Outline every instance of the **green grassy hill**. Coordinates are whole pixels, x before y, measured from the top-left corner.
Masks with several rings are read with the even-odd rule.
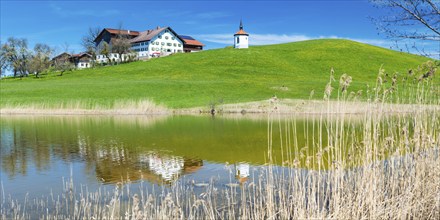
[[[69,72],[60,77],[53,73],[38,79],[31,77],[23,79],[9,79],[1,80],[1,106],[21,104],[33,104],[57,105],[68,102],[94,103],[110,107],[115,100],[143,100],[148,99],[171,108],[202,106],[221,100],[225,103],[234,103],[267,99],[275,95],[281,98],[295,98],[304,99],[309,97],[311,91],[315,89],[315,98],[321,99],[325,85],[328,81],[330,69],[334,68],[337,78],[345,72],[354,79],[350,90],[366,90],[366,84],[374,85],[378,71],[381,66],[389,73],[399,72],[405,75],[409,68],[414,68],[428,60],[427,58],[399,52],[347,40],[324,39],[265,46],[254,46],[243,51],[231,48],[212,50],[189,54],[176,54],[172,56],[120,65]]]

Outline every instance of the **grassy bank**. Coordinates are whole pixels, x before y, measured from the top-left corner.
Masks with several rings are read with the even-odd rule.
[[[167,57],[114,66],[74,71],[60,76],[56,73],[50,73],[40,78],[29,77],[22,79],[1,79],[1,96],[0,107],[29,106],[51,108],[68,108],[73,104],[83,109],[106,108],[116,108],[121,101],[138,102],[149,101],[168,108],[186,108],[200,106],[218,105],[224,103],[237,103],[266,100],[275,95],[279,98],[308,99],[312,91],[316,95],[312,98],[321,99],[327,82],[330,69],[333,67],[338,76],[346,73],[352,77],[353,82],[350,88],[354,91],[365,89],[366,85],[375,86],[378,71],[381,66],[386,70],[389,84],[394,73],[399,72],[399,81],[406,77],[408,69],[417,67],[429,59],[422,57],[346,40],[314,40],[293,43],[265,46],[255,46],[245,50],[237,50],[229,48],[205,51],[191,54],[177,54]]]

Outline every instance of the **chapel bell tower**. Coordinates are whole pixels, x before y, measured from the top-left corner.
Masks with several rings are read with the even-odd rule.
[[[244,31],[243,28],[243,24],[241,19],[240,22],[239,30],[238,32],[234,34],[234,48],[240,49],[247,48],[248,48],[248,42],[249,34]]]

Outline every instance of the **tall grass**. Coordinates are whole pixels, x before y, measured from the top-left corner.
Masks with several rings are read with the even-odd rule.
[[[2,207],[0,211],[2,218],[24,219],[36,217],[43,219],[192,219],[304,219],[309,218],[350,219],[440,219],[440,112],[426,106],[440,106],[439,95],[428,82],[421,81],[414,88],[413,102],[418,106],[409,113],[399,113],[391,115],[381,110],[389,100],[394,100],[391,91],[380,83],[379,74],[377,86],[368,92],[370,98],[363,114],[359,116],[362,123],[360,127],[347,114],[336,115],[328,109],[319,114],[319,123],[308,122],[303,126],[317,126],[321,129],[304,129],[306,133],[298,133],[295,115],[289,120],[282,123],[280,114],[269,115],[268,120],[267,166],[254,171],[246,182],[221,188],[215,185],[215,177],[201,190],[194,184],[185,184],[184,180],[167,187],[149,189],[141,185],[139,193],[132,194],[129,184],[117,186],[113,191],[98,190],[90,193],[86,186],[75,186],[72,177],[64,182],[64,193],[60,195],[49,195],[41,199],[27,200],[20,205],[10,197],[5,200],[3,192]],[[331,87],[335,79],[330,78],[327,97],[336,96],[342,109],[349,98],[348,88],[349,84],[348,76],[344,76],[337,91]],[[305,135],[309,141],[303,146],[298,145],[298,135]],[[280,158],[275,158],[271,152],[278,147],[283,153]],[[282,161],[283,167],[273,165],[277,161]],[[279,130],[280,136],[273,136],[275,130]],[[274,145],[276,139],[281,140],[280,144]]]
[[[162,105],[158,105],[149,100],[116,100],[103,105],[97,104],[90,100],[88,101],[69,101],[57,103],[58,104],[42,102],[29,105],[30,104],[7,104],[0,109],[1,113],[6,114],[48,114],[52,115],[56,114],[65,115],[86,115],[100,114],[103,115],[127,115],[166,114],[171,111]]]

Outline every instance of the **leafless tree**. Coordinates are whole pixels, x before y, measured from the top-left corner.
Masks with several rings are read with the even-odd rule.
[[[379,17],[373,19],[377,26],[379,32],[384,34],[388,37],[395,39],[408,39],[418,41],[422,40],[427,41],[440,42],[440,0],[370,0],[376,7],[380,8],[387,9],[388,13],[386,15]],[[418,51],[422,53],[424,51]],[[415,46],[412,47],[416,49]]]
[[[75,69],[74,64],[73,64],[67,60],[63,61],[59,61],[54,63],[54,69],[60,73],[59,76],[63,76],[63,73]]]
[[[107,58],[107,63],[111,63],[109,56],[111,52],[110,49],[110,47],[108,43],[104,41],[102,44],[101,50],[98,52],[103,55]]]
[[[115,53],[119,54],[120,61],[122,61],[122,54],[126,54],[131,52],[130,48],[131,48],[130,38],[129,35],[128,31],[123,31],[122,28],[122,24],[120,24],[118,30],[119,28],[119,32],[117,35],[113,40],[112,38],[112,47],[111,49],[113,53]]]
[[[91,27],[87,30],[89,31],[82,37],[81,43],[85,51],[91,55],[92,55],[92,60],[94,63],[98,51],[97,50],[96,45],[94,40],[97,38],[100,33],[102,29],[99,27]]]
[[[3,69],[4,71],[7,67],[7,58],[5,53],[6,52],[2,50],[4,49],[0,49],[0,79],[3,73]]]
[[[37,78],[39,77],[40,73],[44,72],[44,71],[48,70],[51,64],[50,58],[54,50],[49,46],[45,44],[41,44],[39,43],[34,46],[34,51],[30,59],[29,58],[28,71],[30,73],[34,73]]]

